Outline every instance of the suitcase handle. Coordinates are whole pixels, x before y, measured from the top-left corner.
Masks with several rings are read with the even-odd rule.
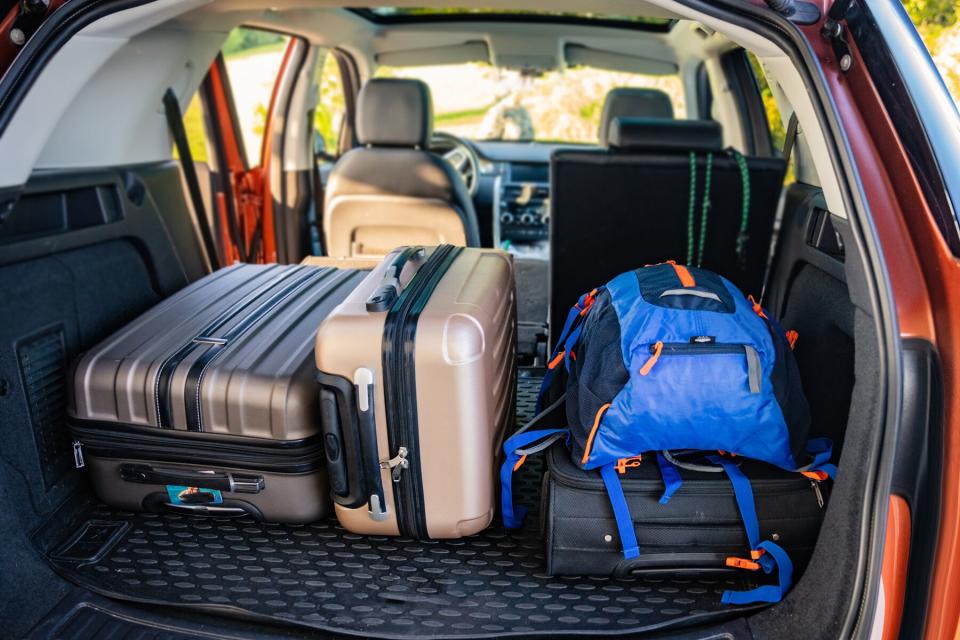
[[[382,312],[387,310],[399,296],[403,288],[400,281],[401,273],[408,262],[421,257],[425,254],[425,248],[418,246],[407,247],[395,257],[385,271],[380,285],[372,295],[366,300],[366,309],[370,312]]]
[[[378,522],[386,519],[388,514],[381,477],[374,406],[374,373],[368,368],[358,368],[354,374],[354,383],[357,395],[358,432],[360,437],[362,466],[368,482],[368,513],[371,519]]]
[[[142,464],[135,464],[125,463],[120,466],[120,476],[124,481],[144,484],[188,486],[234,493],[260,493],[266,485],[262,476],[231,473],[211,470],[176,468],[157,468]]]
[[[192,515],[203,515],[221,517],[240,517],[250,515],[247,510],[240,507],[221,506],[211,505],[198,505],[176,504],[168,502],[162,506],[171,511],[186,513]]]
[[[141,508],[145,511],[151,513],[159,513],[166,511],[194,516],[202,516],[236,518],[245,516],[261,522],[265,520],[263,514],[256,505],[246,501],[233,499],[224,499],[222,503],[216,504],[176,504],[172,502],[166,492],[153,492],[144,497],[141,503]]]
[[[356,509],[369,504],[371,519],[383,519],[387,516],[377,441],[373,375],[369,369],[357,369],[353,380],[337,375],[319,372],[318,377],[320,384],[321,427],[324,435],[324,448],[332,498],[336,504],[349,509]]]

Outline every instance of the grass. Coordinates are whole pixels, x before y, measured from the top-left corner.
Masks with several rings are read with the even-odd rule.
[[[435,114],[434,122],[435,128],[440,128],[441,125],[457,125],[470,123],[482,119],[488,111],[495,103],[490,104],[479,108]]]

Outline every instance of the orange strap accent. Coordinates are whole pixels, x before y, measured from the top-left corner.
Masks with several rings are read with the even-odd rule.
[[[579,315],[582,316],[586,314],[595,302],[595,298],[597,293],[597,289],[595,288],[584,298],[584,306],[582,307]]]
[[[586,464],[588,460],[594,438],[597,431],[603,415],[610,406],[610,403],[606,403],[599,408],[595,417],[594,423],[589,434],[582,459],[580,464]]]
[[[513,469],[514,472],[518,471],[524,463],[527,458],[527,457],[526,453],[519,458]]]
[[[748,299],[750,302],[755,313],[762,318],[768,319],[760,304],[754,299],[752,295],[748,295]]]
[[[572,360],[576,361],[576,355],[573,349],[571,349],[570,354],[570,356]]]
[[[765,550],[761,548],[762,549],[757,549],[751,550],[750,554],[752,560],[756,560],[760,558],[765,552]]]
[[[554,358],[547,366],[548,369],[553,369],[557,367],[562,361],[566,351],[560,351]]]
[[[641,376],[646,376],[659,359],[663,349],[663,341],[657,341],[654,346],[654,352],[641,368],[639,372]]]
[[[628,468],[635,468],[640,466],[642,461],[642,456],[640,455],[628,458],[621,458],[617,460],[615,467],[618,473],[625,474]]]
[[[829,478],[828,474],[823,471],[817,470],[815,471],[805,471],[801,472],[802,475],[808,478],[812,479],[816,481],[824,481]]]
[[[725,561],[726,566],[734,568],[750,570],[755,571],[760,569],[760,564],[744,558],[732,557],[727,557]]]
[[[689,271],[685,266],[670,262],[672,265],[683,287],[687,288],[696,286],[695,281]]]
[[[794,349],[799,336],[798,331],[791,329],[786,331],[785,336],[792,351]]]

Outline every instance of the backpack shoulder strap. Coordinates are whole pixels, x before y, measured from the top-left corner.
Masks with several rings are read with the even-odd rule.
[[[581,296],[578,301],[570,310],[563,327],[557,338],[547,366],[547,370],[541,383],[537,398],[536,409],[537,413],[541,412],[542,400],[552,382],[557,368],[562,361],[569,369],[568,360],[569,351],[575,346],[581,332],[584,319],[595,301],[597,296],[603,291],[604,287],[599,287]]]
[[[521,527],[527,511],[526,507],[520,506],[514,506],[512,492],[512,481],[513,475],[523,464],[528,456],[543,451],[555,442],[568,437],[569,431],[565,428],[555,428],[551,429],[528,430],[517,433],[509,438],[504,442],[503,449],[506,455],[500,471],[502,514],[505,528],[514,529]]]

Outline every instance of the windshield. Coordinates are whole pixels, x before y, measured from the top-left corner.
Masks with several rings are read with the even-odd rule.
[[[554,10],[535,10],[500,8],[450,8],[428,7],[385,7],[356,7],[351,10],[371,20],[379,22],[425,22],[445,19],[454,20],[512,18],[530,18],[539,21],[548,21],[552,18],[587,23],[606,23],[621,26],[632,26],[655,31],[668,31],[675,21],[669,18],[588,12],[577,12]]]
[[[686,114],[681,81],[677,75],[644,75],[581,67],[535,74],[498,68],[482,62],[451,65],[406,67],[379,67],[375,76],[421,79],[431,88],[434,110],[434,129],[474,140],[515,140],[595,144],[604,100],[610,90],[619,87],[658,88],[671,97],[676,117],[681,118]]]

